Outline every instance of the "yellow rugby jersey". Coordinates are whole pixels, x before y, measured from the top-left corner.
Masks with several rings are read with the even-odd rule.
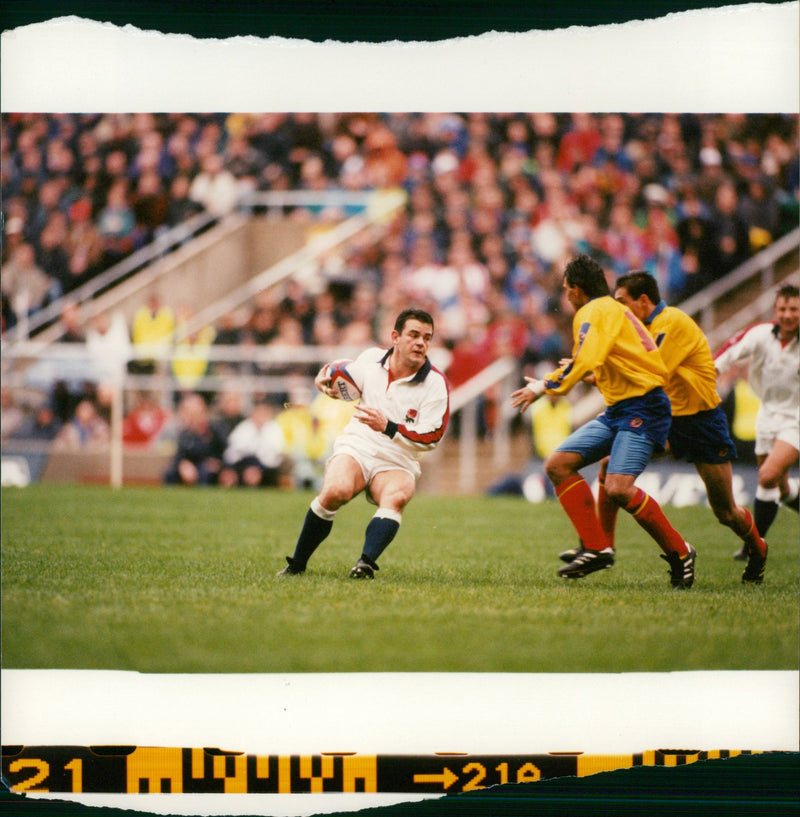
[[[673,416],[685,416],[715,408],[721,401],[716,388],[716,376],[714,360],[706,337],[694,321],[684,312],[661,301],[645,323],[656,341],[668,372],[667,382],[664,387],[671,401]]]
[[[665,384],[667,371],[653,337],[629,309],[609,296],[602,296],[589,301],[576,312],[573,321],[574,344],[571,361],[546,377],[544,382],[546,391],[553,394],[565,394],[586,375],[594,372],[597,386],[608,406],[628,398],[640,396]]]

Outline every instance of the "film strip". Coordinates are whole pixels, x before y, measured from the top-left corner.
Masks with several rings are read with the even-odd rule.
[[[208,748],[180,748],[124,746],[2,746],[2,774],[5,785],[14,793],[83,793],[138,794],[143,793],[207,794],[410,793],[438,795],[463,793],[509,783],[531,783],[552,778],[589,775],[640,766],[676,766],[761,752],[742,750],[655,750],[632,754],[598,755],[570,752],[524,755],[476,755],[456,752],[425,755],[374,755],[351,752],[325,752],[314,755],[258,755]]]

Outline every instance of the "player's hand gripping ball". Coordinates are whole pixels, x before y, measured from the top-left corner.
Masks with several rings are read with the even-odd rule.
[[[358,400],[361,396],[361,390],[360,386],[356,381],[349,368],[353,362],[351,359],[341,359],[331,362],[328,366],[328,370],[327,374],[330,379],[330,386],[337,394],[340,399],[350,402]]]

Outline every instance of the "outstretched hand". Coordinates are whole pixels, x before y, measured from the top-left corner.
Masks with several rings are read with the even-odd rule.
[[[511,403],[514,408],[518,408],[521,414],[523,412],[544,393],[544,382],[535,378],[525,377],[526,385],[511,394]]]

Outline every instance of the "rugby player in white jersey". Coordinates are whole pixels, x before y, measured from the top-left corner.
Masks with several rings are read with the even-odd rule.
[[[728,341],[715,356],[715,366],[718,373],[723,373],[736,362],[749,362],[749,382],[761,402],[756,421],[756,436],[755,451],[759,467],[758,484],[754,506],[754,517],[758,533],[764,538],[777,513],[780,502],[798,512],[798,484],[789,478],[790,469],[797,464],[800,451],[800,352],[798,348],[798,328],[800,324],[800,290],[795,285],[783,285],[776,294],[774,322],[759,323],[740,332]],[[734,558],[747,558],[740,550]]]
[[[391,334],[392,348],[373,347],[360,354],[348,368],[361,389],[361,398],[353,417],[335,442],[332,455],[327,464],[322,488],[310,505],[293,554],[279,576],[303,574],[313,553],[330,532],[337,510],[363,491],[378,508],[367,526],[361,555],[349,574],[351,578],[374,578],[378,559],[397,534],[404,509],[414,495],[420,472],[419,458],[435,448],[444,435],[449,419],[449,388],[445,376],[432,365],[427,356],[434,332],[433,318],[422,309],[406,309],[398,316]],[[335,398],[340,397],[333,388],[325,365],[316,376],[315,384],[319,390]]]

